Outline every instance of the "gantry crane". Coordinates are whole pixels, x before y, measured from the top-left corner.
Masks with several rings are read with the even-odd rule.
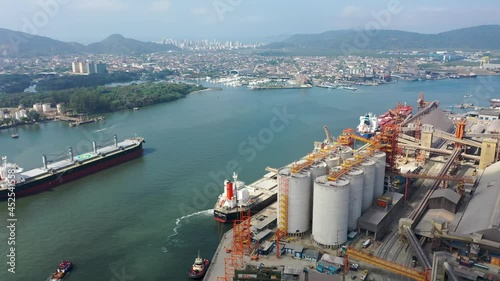
[[[424,109],[426,106],[430,104],[430,102],[426,102],[424,98],[424,94],[422,91],[419,95],[417,102],[418,106],[418,110]]]

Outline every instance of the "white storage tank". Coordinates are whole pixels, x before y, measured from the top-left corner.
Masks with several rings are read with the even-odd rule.
[[[278,176],[278,200],[279,204],[278,211],[278,227],[280,227],[283,222],[284,217],[282,213],[286,210],[288,210],[286,217],[288,233],[294,235],[302,234],[310,230],[311,217],[312,191],[312,184],[311,173],[307,168],[298,173],[291,173],[289,169],[287,168],[279,171]],[[283,191],[283,185],[288,185],[288,191],[286,195]],[[287,205],[285,209],[283,203]]]
[[[380,152],[376,152],[373,156],[373,160],[375,161],[375,175],[374,196],[374,200],[377,200],[378,197],[383,195],[384,193],[384,183],[385,173],[386,157],[386,153],[381,151],[378,151]]]
[[[348,230],[353,230],[357,229],[357,222],[362,213],[362,207],[363,187],[364,179],[363,170],[358,168],[354,167],[346,174],[347,179],[349,180],[351,185],[350,190],[349,203],[348,226]]]
[[[325,160],[328,167],[330,169],[336,166],[340,165],[340,157],[337,155],[330,155],[332,156],[328,156]]]
[[[326,176],[321,176],[316,179],[314,185],[314,198],[313,213],[312,236],[315,242],[323,246],[331,246],[343,244],[347,241],[349,200],[349,195],[350,183],[344,176],[334,181],[328,181]]]
[[[361,163],[360,167],[363,171],[364,179],[363,187],[362,208],[363,213],[372,205],[374,196],[375,173],[375,162],[369,159]]]
[[[36,112],[41,113],[42,111],[42,105],[39,103],[37,103],[33,105],[33,108]]]
[[[353,151],[351,147],[347,146],[342,146],[339,148],[340,158],[343,160],[345,160],[349,158],[353,157]]]
[[[319,162],[314,164],[310,168],[312,180],[313,182],[317,177],[322,176],[327,174],[327,164],[324,162]]]
[[[49,103],[44,103],[42,106],[42,111],[45,112],[50,112],[51,110],[51,104]]]
[[[65,106],[61,103],[58,103],[56,106],[56,110],[58,114],[62,114],[63,112],[63,106]]]

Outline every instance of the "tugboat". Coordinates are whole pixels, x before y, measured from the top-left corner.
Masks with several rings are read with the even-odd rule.
[[[53,273],[49,279],[51,281],[57,281],[62,279],[67,275],[69,274],[73,267],[73,265],[71,261],[62,261],[59,265],[56,271]]]
[[[201,258],[198,250],[198,255],[193,264],[188,274],[189,277],[193,279],[197,279],[202,278],[205,274],[207,270],[210,263],[210,261],[206,259]]]

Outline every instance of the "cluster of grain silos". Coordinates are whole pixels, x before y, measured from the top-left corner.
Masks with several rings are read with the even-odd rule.
[[[365,158],[364,161],[350,168],[348,172],[337,178],[330,177],[331,174],[346,168],[342,164],[355,162],[354,151],[349,147],[341,147],[323,159],[324,161],[313,164],[296,173],[292,173],[290,168],[284,168],[278,172],[278,199],[279,203],[278,214],[278,224],[282,230],[285,222],[288,235],[298,235],[312,232],[312,238],[317,244],[327,247],[343,244],[347,241],[348,231],[357,229],[357,221],[361,216],[383,192],[383,185],[385,173],[385,163],[386,153],[378,152],[371,156]],[[360,152],[361,156],[367,152]]]

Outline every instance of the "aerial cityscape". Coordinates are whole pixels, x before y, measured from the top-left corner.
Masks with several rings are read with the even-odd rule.
[[[139,3],[122,0],[24,1],[3,3],[4,17],[0,18],[0,216],[5,225],[0,231],[0,251],[4,260],[0,280],[202,280],[206,281],[291,280],[303,281],[342,280],[381,281],[387,280],[424,281],[500,280],[500,24],[495,1],[440,3],[424,0],[418,3],[394,1],[376,3],[332,1],[321,3],[214,0],[206,2],[192,1],[149,0]]]

